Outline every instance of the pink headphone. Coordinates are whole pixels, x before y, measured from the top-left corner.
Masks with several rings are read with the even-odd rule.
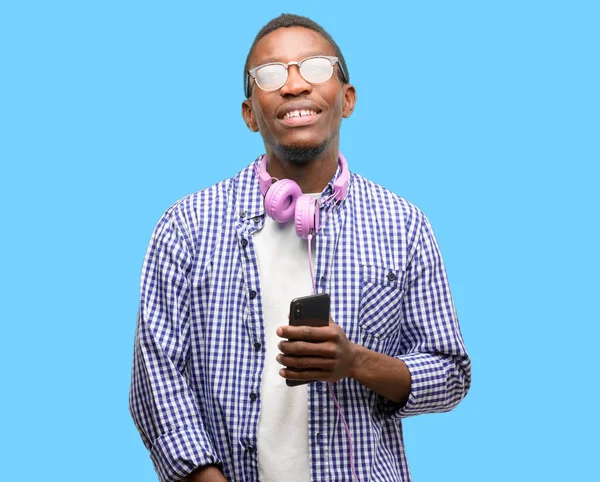
[[[284,223],[295,217],[295,227],[297,235],[306,240],[310,234],[316,234],[319,228],[319,203],[321,198],[314,198],[308,195],[303,195],[300,186],[290,179],[277,180],[273,183],[273,179],[266,170],[266,155],[260,160],[259,179],[260,191],[265,198],[264,203],[266,213],[277,222]],[[326,198],[326,201],[333,200],[340,202],[346,198],[350,178],[346,159],[340,151],[338,158],[338,162],[341,172],[334,182],[334,191],[332,195]]]

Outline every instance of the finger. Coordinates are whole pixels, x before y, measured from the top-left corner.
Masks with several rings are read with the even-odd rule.
[[[331,371],[335,365],[335,360],[331,359],[315,357],[305,357],[287,356],[281,354],[277,356],[277,362],[288,368],[296,369],[309,370],[313,369]]]
[[[304,357],[336,358],[339,356],[340,350],[336,344],[332,342],[324,342],[318,343],[298,341],[294,340],[295,341],[281,341],[278,345],[279,350],[285,355],[299,356]]]
[[[330,378],[330,373],[326,371],[314,370],[298,370],[287,368],[282,368],[279,372],[280,376],[287,379],[291,380],[306,381],[304,380],[315,381],[326,381]]]
[[[332,325],[320,327],[306,326],[282,326],[277,329],[277,335],[283,338],[315,342],[321,342],[329,340],[336,336],[336,332]]]

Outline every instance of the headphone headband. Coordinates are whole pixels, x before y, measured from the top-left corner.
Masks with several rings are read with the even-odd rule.
[[[346,158],[340,151],[338,154],[338,165],[341,171],[338,177],[334,181],[334,199],[337,201],[341,201],[345,199],[348,192],[349,180],[350,178]],[[259,184],[262,195],[265,196],[270,187],[271,187],[273,178],[269,174],[266,168],[267,160],[266,155],[263,155],[259,164]]]
[[[338,163],[340,167],[341,171],[339,176],[335,179],[334,184],[334,199],[337,201],[342,201],[346,198],[348,191],[349,182],[349,178],[350,178],[348,169],[347,162],[344,155],[340,151],[338,154]]]
[[[309,195],[303,195],[301,189],[295,181],[288,179],[278,180],[274,183],[266,168],[267,160],[265,154],[259,161],[258,173],[260,190],[264,198],[265,213],[279,223],[285,223],[294,217],[296,234],[303,239],[308,239],[320,229],[319,200]],[[337,202],[343,201],[347,195],[350,178],[346,160],[342,153],[338,154],[338,164],[341,171],[334,181],[334,191],[332,196],[327,196],[328,200],[332,198]]]

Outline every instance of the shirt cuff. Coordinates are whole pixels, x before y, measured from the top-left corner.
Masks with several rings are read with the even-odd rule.
[[[161,482],[177,482],[199,467],[212,464],[217,465],[223,465],[209,443],[205,432],[192,428],[187,428],[181,430],[169,432],[161,436],[153,446],[150,452],[150,456],[154,464],[157,473]]]
[[[421,353],[398,357],[406,364],[411,376],[411,389],[409,397],[405,405],[401,405],[388,400],[384,401],[385,410],[394,418],[403,418],[420,414],[444,411],[449,409],[445,409],[447,397],[447,371],[446,362],[433,354]]]

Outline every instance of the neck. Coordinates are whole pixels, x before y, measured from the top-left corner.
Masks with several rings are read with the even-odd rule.
[[[297,162],[284,157],[283,153],[267,148],[267,170],[270,176],[280,179],[289,179],[295,181],[300,187],[303,193],[319,193],[324,189],[335,173],[338,165],[338,142],[331,143],[327,148],[313,158],[307,159],[302,162]]]

